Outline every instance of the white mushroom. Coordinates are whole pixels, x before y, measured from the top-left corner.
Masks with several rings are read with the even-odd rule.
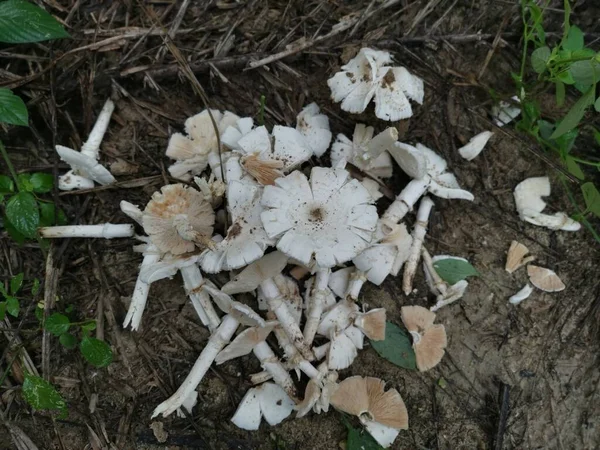
[[[280,387],[272,383],[267,383],[250,389],[245,395],[231,420],[237,427],[247,430],[258,430],[262,417],[272,426],[277,425],[286,418],[293,412],[295,403],[289,397]]]
[[[224,131],[221,136],[221,140],[223,144],[232,150],[239,150],[241,149],[238,143],[240,139],[246,135],[251,132],[254,126],[253,119],[249,117],[245,117],[237,120],[233,125],[229,125]]]
[[[296,129],[303,135],[315,156],[320,157],[327,151],[331,142],[332,136],[329,125],[329,119],[325,114],[321,114],[318,105],[314,102],[305,107],[298,115]]]
[[[231,224],[224,239],[205,251],[201,263],[203,271],[207,273],[217,273],[223,270],[228,270],[240,268],[262,257],[267,247],[273,244],[274,240],[267,236],[261,221],[261,213],[265,210],[260,201],[262,191],[261,187],[237,181],[230,181],[227,188],[227,207],[231,217]]]
[[[459,154],[466,160],[470,161],[479,155],[487,143],[494,133],[490,131],[484,131],[472,137],[467,144],[462,147],[458,149]]]
[[[528,283],[520,290],[509,298],[509,303],[516,305],[520,304],[521,302],[529,297],[533,291],[533,287]]]
[[[434,312],[441,308],[450,304],[462,298],[469,284],[467,280],[461,280],[452,285],[445,282],[438,274],[434,266],[435,262],[447,259],[456,259],[468,262],[463,258],[446,255],[438,255],[432,258],[424,247],[422,250],[423,262],[423,266],[426,280],[431,292],[436,296],[436,304],[429,309]]]
[[[59,177],[59,190],[88,189],[94,187],[94,181],[100,184],[105,185],[113,183],[116,181],[112,174],[103,166],[98,162],[100,145],[105,134],[113,112],[115,107],[114,103],[109,98],[105,103],[89,136],[87,141],[84,143],[80,153],[74,150],[64,146],[56,145],[56,150],[62,160],[66,162],[71,166],[71,170],[64,175]]]
[[[521,219],[535,225],[542,226],[552,230],[575,231],[581,229],[581,224],[567,216],[564,212],[558,212],[552,215],[542,213],[546,206],[546,204],[542,198],[550,195],[551,189],[550,182],[548,177],[532,177],[524,180],[515,187],[514,195],[517,211]]]
[[[413,285],[413,280],[421,254],[421,250],[427,229],[430,214],[434,203],[429,197],[423,197],[420,204],[417,214],[416,222],[412,234],[412,243],[409,255],[404,270],[402,287],[405,295],[409,295],[412,291]]]
[[[374,128],[361,124],[356,124],[352,141],[342,134],[338,134],[335,142],[333,143],[331,151],[331,158],[332,166],[335,167],[344,159],[366,173],[377,178],[387,178],[391,176],[393,168],[390,156],[387,152],[394,144],[399,136],[395,127],[389,127],[374,137]]]
[[[134,227],[130,224],[113,224],[108,223],[97,225],[78,225],[60,226],[42,227],[38,229],[40,237],[49,239],[60,238],[101,238],[108,239],[129,237],[133,237],[134,233]]]
[[[205,200],[211,204],[213,208],[219,207],[226,192],[227,185],[221,180],[216,178],[215,174],[211,173],[208,179],[198,177],[194,177],[194,181],[203,195]]]

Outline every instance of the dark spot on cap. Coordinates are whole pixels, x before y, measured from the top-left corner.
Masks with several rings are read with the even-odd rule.
[[[237,222],[233,224],[228,231],[227,237],[232,238],[234,238],[240,235],[242,230],[242,228],[239,223],[237,223]]]
[[[283,405],[282,404],[282,400],[280,399],[275,403],[279,406]]]
[[[393,87],[392,85],[395,81],[395,77],[393,71],[390,69],[383,78],[381,83],[381,87],[384,88],[388,88],[393,91]]]

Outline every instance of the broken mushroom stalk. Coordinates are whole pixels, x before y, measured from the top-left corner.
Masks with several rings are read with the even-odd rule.
[[[405,265],[402,285],[403,291],[407,296],[412,292],[413,286],[413,281],[421,254],[421,250],[426,233],[430,214],[434,203],[429,197],[423,197],[420,204],[417,214],[416,222],[412,234],[412,243],[409,255]]]
[[[42,227],[38,229],[40,237],[49,239],[64,238],[102,238],[106,239],[134,237],[134,229],[133,225],[127,224],[112,224],[108,223],[99,225],[78,225],[58,226]]]

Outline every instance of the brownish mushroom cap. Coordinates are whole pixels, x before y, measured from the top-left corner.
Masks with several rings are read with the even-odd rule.
[[[376,308],[364,314],[361,314],[355,319],[354,324],[370,339],[376,341],[385,340],[386,322],[386,310],[382,308]]]
[[[528,275],[531,283],[537,288],[546,292],[558,292],[564,290],[566,286],[565,285],[555,272],[549,269],[533,265],[529,265],[527,268]]]
[[[508,251],[505,269],[508,273],[512,273],[521,267],[527,264],[536,258],[533,256],[525,256],[529,253],[529,249],[524,245],[516,241],[512,241],[510,247]]]
[[[447,344],[447,338],[444,326],[439,324],[433,324],[436,314],[420,306],[407,306],[401,308],[401,316],[402,320],[413,339],[413,348],[415,353],[417,368],[421,371],[425,371],[432,368],[440,362],[444,355]]]

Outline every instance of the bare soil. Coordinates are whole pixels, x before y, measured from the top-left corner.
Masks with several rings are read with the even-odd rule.
[[[508,99],[515,89],[509,74],[520,66],[520,11],[515,1],[401,1],[355,28],[275,63],[245,71],[250,54],[273,55],[301,37],[323,35],[346,14],[360,15],[381,2],[251,1],[191,2],[173,41],[189,61],[214,108],[258,117],[261,94],[266,96],[266,124],[293,124],[300,107],[315,100],[330,117],[332,132],[351,135],[355,122],[364,122],[380,130],[389,125],[376,119],[371,110],[352,118],[330,101],[326,80],[364,45],[391,51],[395,60],[426,80],[426,99],[410,120],[395,124],[405,142],[420,142],[441,152],[463,186],[475,194],[475,202],[436,200],[425,247],[433,254],[450,254],[468,258],[480,272],[461,301],[440,311],[437,319],[447,327],[449,345],[442,363],[426,374],[398,368],[367,347],[343,376],[368,375],[382,378],[401,393],[409,410],[410,430],[400,433],[392,449],[600,449],[599,353],[600,283],[600,245],[586,232],[552,232],[518,220],[511,190],[526,177],[549,175],[553,183],[550,210],[574,212],[556,170],[539,158],[541,150],[509,127],[498,131],[481,156],[468,163],[455,151],[473,135],[490,127],[491,91]],[[248,376],[261,368],[250,356],[213,368],[199,387],[200,402],[189,418],[149,419],[153,408],[178,388],[209,336],[187,301],[180,276],[153,284],[141,331],[134,334],[121,326],[142,258],[132,250],[133,240],[71,240],[52,244],[56,265],[60,270],[57,312],[72,304],[79,318],[99,318],[102,336],[113,346],[116,361],[106,369],[92,369],[77,352],[63,349],[55,339],[51,348],[50,376],[70,405],[67,419],[40,412],[32,413],[18,394],[19,379],[11,373],[0,391],[0,408],[7,420],[18,425],[40,449],[336,449],[345,439],[345,429],[337,412],[287,421],[276,427],[262,426],[258,433],[239,430],[229,420],[249,385]],[[182,130],[184,119],[205,108],[159,36],[125,36],[125,27],[170,28],[183,2],[112,2],[63,0],[43,3],[53,14],[68,22],[73,39],[49,44],[13,47],[6,50],[29,56],[25,59],[1,59],[0,81],[29,100],[33,130],[11,129],[3,139],[19,171],[63,171],[52,148],[56,142],[79,147],[107,96],[116,100],[116,111],[103,147],[104,162],[118,163],[117,186],[53,195],[72,223],[128,222],[119,209],[121,199],[143,206],[153,192],[169,181],[164,153],[170,132]],[[537,291],[518,307],[506,300],[526,283],[524,268],[511,275],[502,269],[511,239],[527,244],[539,264],[556,270],[568,288],[557,295]],[[389,278],[379,287],[365,287],[362,302],[387,309],[389,321],[400,323],[400,306],[432,304],[420,272],[413,295],[402,295],[399,279]],[[23,270],[28,281],[44,275],[44,256],[36,243],[19,247],[4,234],[0,234],[0,276],[4,279]],[[21,335],[34,362],[41,367],[41,339],[33,313],[26,316]],[[588,1],[578,1],[572,20],[588,33],[597,32],[597,7]],[[498,438],[502,386],[509,391],[508,422]],[[560,32],[562,14],[550,11],[546,29]],[[387,185],[396,194],[408,181],[397,174]],[[8,433],[1,432],[0,448],[15,448]],[[493,37],[457,39],[480,32]],[[0,349],[8,343],[0,336]],[[551,2],[560,10],[563,2]]]

